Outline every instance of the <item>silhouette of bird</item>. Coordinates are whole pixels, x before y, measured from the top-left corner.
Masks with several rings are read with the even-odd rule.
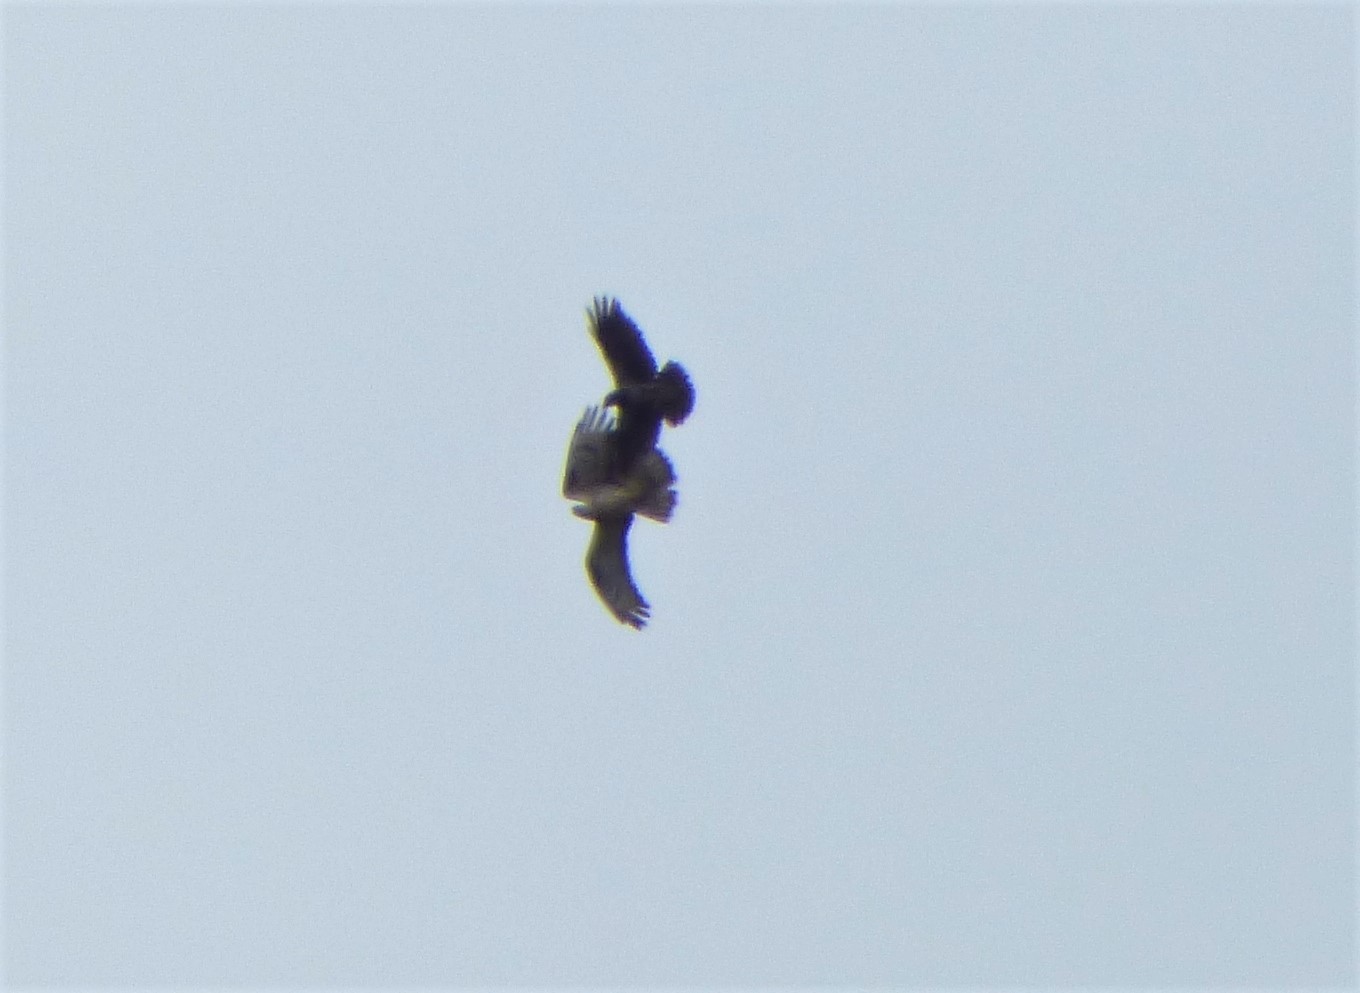
[[[635,514],[663,523],[669,520],[677,502],[674,471],[666,455],[654,447],[643,453],[624,474],[616,472],[619,431],[608,409],[588,406],[575,428],[568,449],[562,489],[564,497],[579,503],[571,509],[579,517],[595,522],[585,561],[587,573],[599,597],[618,621],[640,630],[650,617],[650,607],[632,579],[627,552],[627,536]]]
[[[656,446],[662,422],[676,427],[687,418],[694,406],[695,393],[685,369],[676,361],[668,361],[660,370],[637,325],[625,312],[615,298],[596,297],[587,313],[587,324],[615,381],[615,388],[604,397],[604,406],[618,408],[617,436],[613,444],[613,471],[621,476],[628,473],[636,461]]]

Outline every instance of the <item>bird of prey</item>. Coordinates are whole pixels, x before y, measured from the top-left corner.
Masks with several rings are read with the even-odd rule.
[[[615,472],[618,431],[608,410],[589,406],[576,426],[569,445],[562,487],[564,498],[580,502],[571,509],[576,516],[596,522],[586,557],[586,569],[595,591],[618,621],[641,630],[650,615],[650,607],[632,580],[627,555],[627,535],[636,514],[664,523],[670,518],[676,502],[674,470],[665,455],[654,447],[646,452],[622,475]]]
[[[681,424],[693,409],[695,394],[685,370],[676,362],[668,361],[660,370],[638,327],[615,300],[607,297],[596,297],[586,315],[590,330],[614,378],[616,388],[603,399],[605,407],[618,407],[618,423],[612,448],[615,474],[627,474],[636,462],[655,447],[663,420],[672,427]]]

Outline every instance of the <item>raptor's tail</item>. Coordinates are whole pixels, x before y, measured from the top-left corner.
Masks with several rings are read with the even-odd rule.
[[[677,502],[677,494],[672,484],[677,480],[672,465],[664,453],[654,448],[643,459],[637,470],[645,481],[646,490],[636,508],[636,513],[662,523],[669,521]]]
[[[672,488],[658,488],[651,491],[639,505],[636,509],[637,514],[662,523],[668,522],[673,512],[677,502],[677,492]]]

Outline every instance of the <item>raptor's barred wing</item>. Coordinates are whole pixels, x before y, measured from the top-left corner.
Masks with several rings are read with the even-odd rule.
[[[601,599],[619,621],[637,629],[644,627],[650,613],[650,608],[631,578],[627,556],[626,540],[632,517],[596,521],[586,560],[586,568],[591,581]]]
[[[599,297],[594,300],[592,309],[587,312],[590,329],[618,386],[647,382],[657,374],[656,362],[638,327],[613,298]]]
[[[572,500],[585,500],[589,492],[607,483],[612,467],[614,441],[611,436],[614,426],[613,418],[607,409],[589,405],[574,430],[569,445],[563,479],[563,496]]]

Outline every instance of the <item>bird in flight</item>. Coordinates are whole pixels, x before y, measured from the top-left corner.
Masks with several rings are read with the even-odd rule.
[[[650,607],[632,579],[627,553],[627,536],[635,514],[663,523],[669,520],[676,503],[674,470],[665,455],[654,447],[643,454],[623,476],[612,470],[616,460],[617,427],[608,409],[588,407],[574,430],[568,450],[562,490],[564,497],[579,503],[571,509],[579,517],[594,521],[594,530],[586,557],[586,572],[602,601],[620,622],[641,630],[650,615]]]
[[[597,297],[587,315],[589,328],[615,381],[615,388],[604,397],[604,406],[618,408],[618,420],[614,445],[615,472],[626,474],[635,461],[656,445],[663,420],[670,426],[678,426],[688,417],[694,406],[694,390],[683,367],[671,360],[658,370],[657,364],[637,325],[613,298]]]
[[[684,368],[672,360],[659,368],[637,325],[614,299],[598,296],[587,311],[587,324],[614,379],[614,389],[605,396],[602,405],[588,407],[574,429],[568,450],[562,490],[565,497],[578,503],[571,511],[595,525],[586,557],[586,572],[602,601],[619,621],[640,630],[650,617],[650,607],[632,579],[627,552],[627,536],[636,515],[667,523],[676,505],[675,474],[669,459],[656,447],[663,422],[674,427],[685,420],[693,410],[695,393]]]

